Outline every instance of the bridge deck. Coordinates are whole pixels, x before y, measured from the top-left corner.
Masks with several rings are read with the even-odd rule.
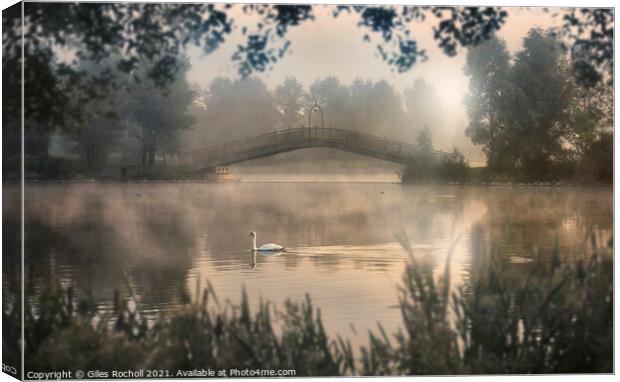
[[[327,147],[405,165],[416,153],[416,149],[414,145],[395,140],[375,136],[357,131],[344,129],[311,127],[313,128],[296,128],[277,131],[250,138],[183,153],[179,155],[179,164],[185,165],[194,170],[201,170],[217,166],[233,164],[276,154],[304,148],[317,147]],[[451,154],[434,150],[434,154],[438,159],[450,157]]]

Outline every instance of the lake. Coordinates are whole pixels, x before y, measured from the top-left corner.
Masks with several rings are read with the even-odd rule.
[[[429,259],[443,270],[448,248],[457,240],[450,267],[454,284],[466,281],[472,272],[472,234],[482,237],[487,247],[498,247],[502,263],[518,272],[527,272],[536,256],[548,260],[557,241],[562,258],[568,261],[579,254],[589,230],[604,244],[612,235],[613,197],[611,188],[439,186],[398,185],[394,174],[364,177],[339,175],[319,182],[299,181],[313,179],[296,175],[271,179],[248,175],[239,183],[52,183],[26,184],[26,273],[34,291],[43,287],[50,279],[75,286],[80,295],[92,294],[102,310],[111,310],[115,288],[125,296],[135,293],[144,312],[155,318],[162,311],[172,311],[195,297],[196,287],[205,288],[207,280],[212,284],[220,301],[238,302],[244,287],[254,307],[261,298],[280,304],[288,298],[301,300],[307,292],[320,309],[327,332],[345,335],[354,343],[365,343],[368,329],[375,329],[378,321],[390,332],[394,332],[401,323],[398,305],[398,287],[408,256],[396,237],[406,233],[416,257]],[[5,234],[19,231],[18,185],[5,185]],[[287,252],[276,256],[252,255],[249,231],[256,231],[258,244],[273,242],[287,246]]]

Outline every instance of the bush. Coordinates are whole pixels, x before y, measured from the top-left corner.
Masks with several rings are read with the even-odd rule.
[[[578,180],[585,182],[597,182],[613,184],[613,133],[607,133],[600,135],[584,153],[582,157],[576,166],[575,175]]]
[[[403,183],[427,183],[435,180],[437,176],[438,164],[435,158],[429,155],[416,155],[418,156],[411,157],[409,161],[402,170],[401,177]]]
[[[445,181],[468,182],[470,173],[469,163],[464,156],[458,149],[454,148],[451,156],[443,159],[439,170],[440,178]]]
[[[403,169],[401,173],[401,178],[403,183],[426,183],[435,181],[450,182],[464,182],[468,181],[470,172],[469,163],[458,149],[454,148],[453,153],[439,160],[435,158],[435,154],[423,154],[412,157]]]

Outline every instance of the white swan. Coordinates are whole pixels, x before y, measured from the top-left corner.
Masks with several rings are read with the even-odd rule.
[[[252,231],[248,236],[252,237],[253,243],[252,251],[267,251],[271,252],[276,251],[281,251],[285,248],[284,247],[280,245],[272,243],[262,245],[262,246],[257,248],[256,241],[256,232]]]

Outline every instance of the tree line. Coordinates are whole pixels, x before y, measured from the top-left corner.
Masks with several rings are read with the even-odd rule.
[[[199,101],[194,109],[198,121],[193,130],[187,132],[187,146],[196,148],[227,142],[277,130],[307,126],[309,109],[317,102],[323,115],[322,121],[319,113],[312,113],[310,121],[311,126],[337,127],[363,131],[381,136],[413,142],[417,132],[427,125],[431,130],[442,122],[442,111],[439,96],[431,85],[421,78],[414,81],[402,94],[385,80],[375,81],[357,79],[349,85],[342,83],[335,75],[315,80],[307,89],[294,77],[288,77],[271,90],[261,79],[254,77],[234,80],[218,77],[200,91]]]
[[[147,77],[148,62],[128,74],[114,68],[119,59],[118,55],[100,61],[81,60],[78,68],[95,76],[109,76],[111,85],[104,89],[105,97],[95,97],[80,87],[66,93],[77,104],[82,105],[82,117],[53,130],[40,127],[31,118],[26,125],[26,153],[35,165],[58,145],[66,155],[79,155],[82,164],[94,166],[110,160],[120,164],[149,165],[166,162],[167,158],[182,151],[228,142],[276,130],[308,125],[307,111],[316,101],[324,114],[325,127],[347,128],[416,143],[421,153],[404,172],[405,178],[422,180],[434,177],[432,172],[456,172],[458,180],[464,180],[467,162],[458,150],[454,151],[456,162],[443,165],[441,171],[424,154],[433,149],[432,139],[436,128],[442,124],[441,97],[427,81],[419,77],[401,93],[385,80],[375,81],[357,79],[347,86],[334,76],[318,79],[306,88],[295,77],[287,77],[272,90],[258,77],[232,79],[217,77],[206,87],[188,83],[186,76],[191,66],[186,57],[179,57],[180,69],[164,89]],[[469,91],[464,100],[468,116],[466,135],[485,152],[489,171],[495,177],[528,180],[576,179],[591,182],[608,182],[612,180],[613,152],[612,88],[603,80],[592,86],[577,81],[570,56],[561,48],[561,40],[550,31],[532,29],[523,40],[522,49],[511,56],[503,39],[496,36],[468,50],[464,72],[469,78]],[[324,122],[313,116],[313,126]]]

